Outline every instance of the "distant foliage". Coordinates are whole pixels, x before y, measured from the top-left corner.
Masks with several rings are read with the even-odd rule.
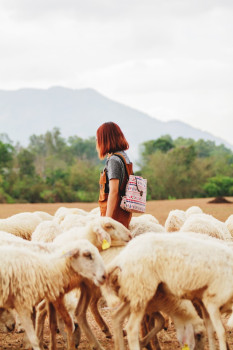
[[[172,141],[167,135],[156,140],[147,141],[141,145],[141,160],[140,162],[141,168],[138,173],[148,179],[148,199],[186,198],[216,196],[220,195],[229,196],[233,195],[232,187],[233,171],[233,152],[222,145],[216,146],[214,142],[201,140],[195,141],[189,138],[187,139],[180,137]],[[166,148],[160,146],[165,144],[171,146]]]
[[[209,197],[228,196],[233,196],[233,179],[232,177],[224,176],[218,175],[220,176],[213,177],[208,179],[208,180],[204,185],[203,187],[205,192]]]
[[[66,140],[62,137],[59,129],[55,127],[52,131],[48,131],[43,135],[31,135],[28,147],[23,147],[19,145],[14,146],[6,134],[0,134],[0,203],[27,202],[35,203],[40,202],[92,202],[98,200],[99,184],[99,174],[104,165],[104,161],[100,161],[97,156],[95,136],[85,140],[77,136],[70,137]],[[218,196],[233,196],[233,152],[222,145],[216,146],[214,142],[210,141],[187,139],[180,137],[174,140],[169,135],[165,135],[155,140],[150,140],[140,145],[140,159],[137,173],[148,179],[148,199],[167,199]]]
[[[103,166],[103,162],[100,162],[96,151],[95,138],[93,137],[86,140],[76,136],[70,137],[67,141],[62,137],[59,129],[55,128],[42,135],[31,135],[28,147],[24,148],[19,145],[13,147],[6,135],[2,139],[0,136],[0,203],[25,202],[51,202],[49,203],[59,202],[98,201],[99,179],[99,174]]]

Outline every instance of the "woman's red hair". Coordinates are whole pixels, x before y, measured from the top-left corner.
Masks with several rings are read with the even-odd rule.
[[[97,149],[99,156],[100,159],[102,159],[109,153],[113,153],[119,151],[127,150],[129,147],[129,145],[123,133],[118,125],[112,122],[106,122],[99,127],[97,131]]]

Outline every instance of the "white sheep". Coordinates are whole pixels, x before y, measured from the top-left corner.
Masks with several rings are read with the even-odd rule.
[[[159,222],[153,215],[149,214],[142,214],[142,215],[134,217],[132,217],[132,218],[129,225],[129,229],[132,234],[133,238],[134,237],[145,232],[153,231],[154,232],[163,232],[165,231],[164,227],[159,224]]]
[[[158,233],[165,232],[165,228],[161,225],[156,223],[150,222],[144,222],[142,221],[135,224],[133,229],[130,228],[130,231],[133,237],[135,237],[146,232],[153,232]]]
[[[192,206],[188,208],[185,212],[186,218],[187,218],[191,215],[195,214],[199,214],[203,213],[203,211],[200,207],[196,206]]]
[[[89,214],[93,214],[99,216],[100,216],[100,207],[95,207],[97,208],[92,208],[94,209],[90,210]]]
[[[193,232],[206,234],[208,235],[219,239],[231,241],[232,237],[228,229],[226,224],[218,220],[211,215],[202,213],[203,214],[198,214],[192,215],[186,219],[185,223],[183,225],[180,230],[182,232],[186,232],[190,231]]]
[[[184,211],[182,210],[175,209],[170,211],[167,218],[165,222],[165,230],[168,232],[172,232],[179,231],[186,219],[186,215]]]
[[[114,219],[107,217],[99,217],[94,220],[87,226],[80,228],[76,227],[56,237],[53,242],[56,245],[63,246],[67,241],[71,242],[80,239],[87,239],[99,249],[100,251],[106,248],[103,244],[103,242],[108,243],[107,247],[110,246],[121,246],[126,244],[132,237],[130,231],[123,225]],[[91,344],[99,349],[100,349],[99,344],[91,330],[86,319],[86,310],[82,308],[82,300],[81,302],[81,312],[79,311],[80,305],[77,308],[78,319],[83,329]],[[95,306],[91,301],[91,308],[93,308],[94,317],[95,317],[102,330],[110,337],[110,333],[108,327],[99,313],[97,308],[97,312]],[[88,304],[87,297],[87,293],[90,287],[90,289],[88,296],[90,301],[91,295],[93,295],[93,301],[97,294],[99,300],[100,294],[96,287],[92,284],[89,288],[86,284],[83,291],[84,297],[80,298],[86,298],[85,304],[87,309]],[[42,334],[44,319],[46,314],[44,309],[40,309],[41,315],[38,316],[37,324],[38,334]]]
[[[159,311],[162,311],[172,318],[175,324],[177,332],[178,341],[190,339],[189,345],[195,344],[195,350],[204,350],[205,331],[203,322],[197,314],[191,302],[186,300],[185,301],[171,294],[167,290],[166,293],[164,289],[161,285],[156,293],[156,295],[150,302],[145,310],[146,315],[153,315]],[[120,301],[118,297],[109,292],[109,287],[105,285],[100,288],[103,296],[107,302],[109,307],[114,310],[120,303]],[[125,247],[113,247],[100,253],[106,266],[112,262],[116,256],[118,256]],[[161,320],[161,314],[158,318],[155,314],[155,320],[160,327],[153,330],[152,334],[153,336],[162,329],[164,324]],[[98,311],[97,309],[98,293],[94,296],[96,299],[92,301],[92,312],[96,320],[98,320],[96,315]],[[141,347],[146,346],[151,337],[149,334],[141,343]],[[101,328],[101,323],[97,321],[102,330],[104,329],[103,324]],[[190,324],[193,326],[190,328]]]
[[[36,336],[31,319],[32,308],[44,298],[52,302],[58,309],[61,314],[66,320],[66,324],[70,337],[73,331],[72,324],[67,318],[67,312],[60,303],[64,293],[76,287],[84,278],[92,280],[97,285],[102,284],[105,280],[105,270],[103,262],[96,247],[86,240],[79,240],[76,245],[72,242],[63,247],[65,253],[61,251],[57,251],[50,255],[46,254],[35,254],[26,249],[9,246],[0,247],[0,255],[1,259],[0,270],[1,285],[0,298],[0,308],[15,308],[19,315],[24,328],[34,350],[40,350],[39,342]]]
[[[145,222],[149,222],[147,221],[152,222],[158,224],[159,224],[159,223],[158,219],[154,216],[150,214],[142,214],[138,216],[133,216],[131,219],[130,224],[132,227],[132,229],[134,224],[142,221]]]
[[[36,214],[43,220],[47,220],[45,221],[52,220],[55,218],[53,216],[46,212],[42,211],[34,211],[34,214]]]
[[[84,226],[93,220],[97,218],[97,216],[95,215],[86,215],[86,216],[78,214],[67,214],[64,219],[60,224],[61,228],[65,231],[66,231],[74,227],[82,227]]]
[[[21,238],[13,235],[9,233],[0,231],[0,246],[4,246],[9,245],[19,248],[24,248],[29,249],[30,253],[31,251],[39,253],[43,252],[48,254],[54,252],[61,247],[53,243],[48,243],[32,241],[28,241]],[[15,311],[16,328],[19,333],[23,330],[22,325],[19,318],[19,315]],[[39,317],[37,314],[37,318],[44,320],[48,310],[45,310],[40,306],[39,311]],[[79,340],[80,334],[79,329],[75,329],[75,333],[73,335],[73,339],[76,345]],[[43,334],[43,323],[38,331],[39,334],[40,344],[42,344]],[[27,337],[24,337],[24,346],[30,345],[28,341]],[[68,307],[67,311],[69,312],[69,303],[67,303],[66,308]],[[51,338],[54,338],[54,334],[55,330],[51,336]],[[46,305],[44,302],[44,308],[46,309]],[[76,238],[76,240],[81,238]],[[64,298],[65,300],[69,298]],[[77,306],[77,301],[76,304]],[[33,318],[34,320],[34,315]]]
[[[30,240],[31,239],[31,235],[32,233],[40,222],[43,221],[39,215],[35,213],[27,212],[22,212],[24,213],[19,213],[4,219],[0,219],[0,229],[1,231],[5,231],[21,237],[25,239]]]
[[[63,231],[60,225],[55,221],[46,221],[48,220],[44,221],[39,224],[38,225],[34,231],[31,236],[31,240],[33,241],[52,242],[55,238],[57,236],[62,233],[63,233]]]
[[[233,214],[229,216],[225,222],[226,225],[232,237],[233,237]]]
[[[189,346],[189,349],[200,350],[204,350],[205,346],[205,329],[203,320],[199,317],[191,301],[189,300],[182,299],[170,293],[164,284],[160,284],[155,294],[148,304],[146,309],[147,319],[149,315],[152,321],[158,321],[158,312],[162,312],[172,318],[176,331],[178,340],[181,345],[186,344]],[[163,326],[164,321],[159,328],[152,330],[151,335],[149,334],[142,340],[141,345],[146,344],[151,336],[156,332],[161,330]],[[161,314],[159,314],[159,319],[161,319]]]
[[[211,321],[206,318],[207,328],[213,326],[217,334],[221,350],[228,350],[225,338],[225,331],[220,316],[220,308],[227,310],[231,307],[233,299],[233,253],[232,249],[214,239],[204,239],[193,237],[184,237],[184,233],[160,234],[147,233],[132,240],[128,244],[107,268],[108,274],[108,285],[121,300],[122,304],[115,313],[114,320],[114,328],[116,345],[116,349],[123,349],[121,324],[126,315],[130,313],[127,325],[127,333],[130,350],[139,350],[138,331],[148,303],[153,297],[160,283],[165,284],[170,292],[177,297],[191,299],[195,298],[202,302],[208,313]]]
[[[2,231],[0,231],[0,246],[10,245],[21,248],[26,248],[30,250],[30,251],[46,253],[50,253],[54,251],[59,247],[54,244],[50,243],[39,242],[33,241],[29,241],[22,238],[14,235],[10,233]]]
[[[55,213],[54,216],[58,221],[58,223],[61,223],[64,219],[67,216],[65,215],[74,214],[86,216],[89,213],[84,210],[79,208],[75,208],[59,207]]]
[[[63,233],[64,234],[59,235],[54,239],[54,243],[61,245],[68,240],[72,241],[73,239],[77,239],[78,237],[87,239],[93,244],[100,250],[106,249],[103,245],[104,238],[109,245],[116,246],[121,246],[126,244],[132,237],[130,231],[123,225],[119,222],[109,217],[99,217],[92,221],[87,225],[83,227],[74,227],[68,231]],[[106,240],[106,235],[108,236]]]

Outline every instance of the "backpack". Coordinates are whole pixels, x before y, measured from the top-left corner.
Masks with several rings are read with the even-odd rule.
[[[118,156],[123,162],[125,166],[126,174],[128,178],[128,180],[125,189],[125,193],[122,197],[121,204],[120,202],[120,207],[124,210],[134,213],[144,213],[146,208],[146,204],[147,184],[147,180],[140,176],[133,175],[129,175],[128,170],[126,165],[126,161],[123,155],[118,153],[114,153],[114,155]]]

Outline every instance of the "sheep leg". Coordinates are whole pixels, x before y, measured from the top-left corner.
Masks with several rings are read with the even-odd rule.
[[[53,304],[54,303],[49,302],[48,304],[49,318],[50,337],[50,341],[49,350],[56,350],[56,338],[57,324],[56,311],[55,307],[56,308]]]
[[[152,317],[147,314],[145,314],[143,319],[141,323],[141,335],[142,339],[146,338],[146,337],[151,330],[153,328],[150,328],[151,318]],[[141,348],[145,347],[148,350],[152,350],[156,349],[156,348],[152,342],[153,341],[145,340],[142,344],[140,340],[140,342]],[[156,337],[155,333],[154,336]]]
[[[209,315],[206,317],[204,317],[205,325],[207,333],[207,334],[209,345],[210,350],[216,350],[215,339],[214,335],[214,331],[212,323],[209,317]]]
[[[143,319],[141,325],[141,335],[143,339],[145,338],[149,331],[148,328],[148,320],[149,316],[150,315],[146,314]],[[146,344],[141,342],[140,345],[141,343],[141,348],[146,347],[147,350],[152,350],[152,348],[150,344]]]
[[[142,348],[147,346],[147,345],[155,336],[154,342],[153,342],[151,347],[156,349],[157,350],[161,350],[161,348],[159,342],[157,338],[157,333],[163,329],[165,322],[165,320],[163,316],[158,312],[155,313],[154,312],[148,324],[148,331],[150,331],[141,341],[140,343]]]
[[[157,337],[157,333],[161,331],[164,328],[165,324],[165,320],[162,314],[158,312],[151,314],[149,325],[149,330],[152,334],[152,337],[155,339],[151,339],[152,350],[153,349],[158,350],[162,350],[161,349],[158,338]],[[153,334],[153,330],[154,332],[154,337]]]
[[[142,321],[145,311],[144,309],[137,312],[132,312],[130,315],[127,325],[127,334],[129,349],[132,350],[140,350],[139,335],[140,325]]]
[[[80,288],[81,292],[79,300],[79,302],[75,311],[75,314],[79,325],[80,325],[81,329],[85,334],[93,350],[94,349],[99,350],[103,350],[102,346],[100,344],[92,332],[86,317],[87,309],[89,305],[91,297],[91,292],[88,286],[84,285],[81,285]]]
[[[43,300],[38,306],[36,318],[36,332],[37,336],[39,339],[39,343],[41,348],[43,348],[43,336],[45,319],[47,314],[47,305],[45,300]]]
[[[95,320],[99,326],[101,328],[102,332],[106,334],[106,338],[112,338],[109,328],[103,319],[100,313],[99,314],[98,305],[98,300],[99,302],[100,295],[93,295],[91,298],[90,304],[90,308],[93,315],[95,319]]]
[[[211,303],[208,303],[205,305],[208,312],[214,328],[218,337],[219,345],[220,350],[227,350],[228,344],[227,346],[226,337],[226,333],[223,324],[222,324],[220,312],[216,305]]]
[[[59,298],[53,303],[53,304],[55,308],[59,313],[63,319],[66,326],[67,334],[68,332],[67,341],[67,348],[68,350],[72,350],[75,349],[75,346],[73,334],[75,329],[74,327],[74,323],[64,304],[63,300],[63,296]]]
[[[18,312],[21,322],[29,340],[33,349],[34,350],[41,350],[40,346],[39,345],[39,341],[36,335],[31,316],[31,312],[27,310],[21,310],[20,308],[16,308],[17,313]]]
[[[214,333],[213,325],[211,321],[208,313],[205,307],[202,302],[195,303],[197,302],[195,301],[194,305],[200,316],[200,312],[201,310],[202,319],[203,317],[207,333],[208,341],[210,350],[216,350],[215,340]]]
[[[129,303],[122,303],[117,309],[117,310],[113,312],[112,316],[113,324],[113,332],[114,336],[115,350],[124,350],[124,341],[122,329],[123,327],[123,322],[125,318],[129,313],[130,311],[130,307]]]

